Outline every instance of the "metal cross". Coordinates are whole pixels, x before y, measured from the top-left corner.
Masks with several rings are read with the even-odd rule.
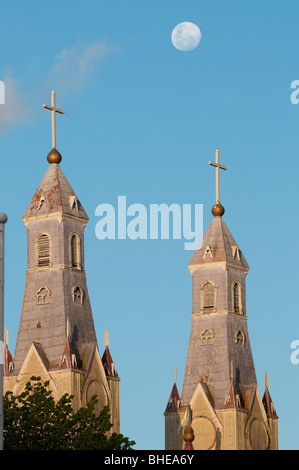
[[[220,180],[219,169],[227,170],[228,168],[224,166],[219,164],[219,150],[217,147],[216,152],[216,161],[215,163],[210,161],[208,163],[213,166],[216,167],[216,203],[219,202],[220,204]]]
[[[49,105],[43,104],[42,106],[47,109],[51,110],[52,118],[52,148],[56,148],[56,115],[55,113],[57,112],[61,114],[64,114],[64,111],[55,107],[55,91],[52,91],[51,94],[51,106]]]

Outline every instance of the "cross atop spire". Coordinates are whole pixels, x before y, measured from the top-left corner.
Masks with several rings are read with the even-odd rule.
[[[219,169],[227,170],[228,168],[222,165],[220,165],[219,160],[219,150],[217,147],[216,152],[216,156],[215,160],[217,161],[213,162],[209,161],[208,163],[213,166],[216,167],[216,204],[219,203],[220,203],[220,176]]]
[[[52,118],[52,148],[55,149],[56,147],[56,115],[55,113],[57,112],[61,114],[64,114],[64,111],[60,109],[56,108],[55,103],[55,91],[52,91],[51,94],[51,105],[49,105],[43,104],[42,106],[47,109],[51,110]]]

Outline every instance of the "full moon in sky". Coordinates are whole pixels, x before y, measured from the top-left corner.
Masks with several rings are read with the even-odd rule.
[[[194,23],[188,22],[182,22],[175,27],[172,32],[171,39],[173,44],[178,50],[185,51],[191,51],[197,47],[201,39],[201,32],[199,28]]]

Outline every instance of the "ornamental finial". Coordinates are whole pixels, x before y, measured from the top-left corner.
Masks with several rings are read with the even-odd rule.
[[[104,344],[107,348],[108,347],[110,343],[109,342],[109,333],[107,327],[106,329],[104,339]]]

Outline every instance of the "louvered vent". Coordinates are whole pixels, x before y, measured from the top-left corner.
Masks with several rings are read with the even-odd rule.
[[[71,261],[72,267],[77,268],[79,268],[80,264],[79,255],[79,243],[78,238],[74,233],[71,238]]]
[[[38,242],[38,244],[37,248],[38,252],[38,267],[45,267],[50,266],[50,239],[49,235],[45,234],[43,234],[39,237]]]
[[[234,311],[235,313],[239,313],[240,311],[240,288],[237,282],[236,284],[235,282],[233,290],[234,300]]]
[[[203,308],[205,312],[209,312],[213,310],[214,308],[214,304],[215,298],[214,294],[215,290],[214,286],[210,283],[209,282],[205,284],[202,290],[203,296],[202,295],[203,304]]]

